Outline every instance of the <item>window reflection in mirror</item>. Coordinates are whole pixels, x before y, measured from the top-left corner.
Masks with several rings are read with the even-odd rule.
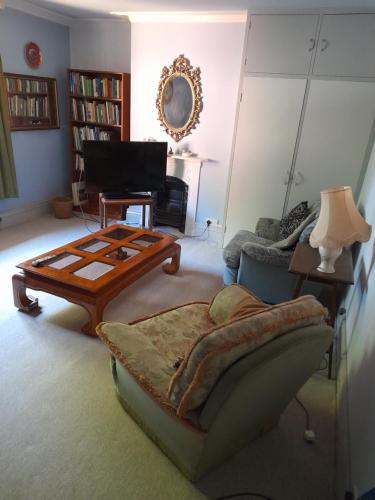
[[[177,129],[185,126],[189,120],[192,112],[193,100],[193,96],[191,87],[187,79],[182,76],[172,76],[167,82],[163,94],[163,99],[162,103],[164,115],[167,123],[172,127]]]

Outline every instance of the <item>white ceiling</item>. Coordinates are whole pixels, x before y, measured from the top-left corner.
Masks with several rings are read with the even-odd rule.
[[[168,11],[230,11],[247,9],[260,11],[258,10],[303,9],[349,9],[358,11],[375,8],[375,0],[21,0],[21,2],[31,7],[42,7],[52,12],[72,18],[92,18],[109,17],[111,11],[143,12]],[[7,0],[5,4],[12,8],[12,2],[20,4],[19,0]]]
[[[330,10],[355,11],[360,12],[368,10],[375,11],[375,0],[5,0],[5,5],[44,17],[43,13],[66,17],[68,19],[113,17],[109,12],[191,12],[230,11],[243,10],[247,9],[258,12],[293,10]]]

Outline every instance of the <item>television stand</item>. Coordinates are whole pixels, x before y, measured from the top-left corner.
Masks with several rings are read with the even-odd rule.
[[[102,197],[103,196],[107,199],[115,200],[118,199],[118,200],[123,199],[147,199],[151,198],[149,194],[141,193],[120,192],[119,192],[110,192],[106,193],[102,193]]]
[[[126,212],[129,206],[136,206],[134,205],[142,206],[142,227],[145,228],[145,207],[149,205],[149,219],[148,226],[150,230],[152,230],[153,222],[153,206],[154,202],[153,198],[149,195],[138,193],[123,193],[121,198],[114,197],[115,194],[118,195],[119,193],[99,193],[99,205],[100,227],[103,228],[107,227],[107,212],[106,210],[107,206],[121,206],[123,210],[123,214],[126,218]]]

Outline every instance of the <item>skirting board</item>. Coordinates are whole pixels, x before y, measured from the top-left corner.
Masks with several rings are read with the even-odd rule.
[[[192,234],[186,234],[185,237],[193,237],[199,240],[205,240],[220,247],[222,244],[223,238],[222,229],[222,225],[210,225],[208,229],[205,231],[206,226],[205,223],[195,223],[194,228]],[[129,209],[127,213],[127,222],[130,224],[136,224],[140,223],[141,219],[141,211],[133,210]],[[145,220],[147,221],[148,214]]]
[[[6,212],[0,213],[0,229],[20,224],[36,218],[51,212],[52,210],[52,204],[51,200],[45,200],[45,201],[28,204],[21,207],[10,210]]]
[[[336,458],[336,490],[337,498],[344,498],[345,491],[353,491],[350,455],[350,416],[348,396],[348,384],[351,382],[348,380],[347,351],[347,339],[346,322],[343,317],[338,326],[340,346],[339,353],[339,367],[337,372],[336,415],[336,429],[335,436]]]

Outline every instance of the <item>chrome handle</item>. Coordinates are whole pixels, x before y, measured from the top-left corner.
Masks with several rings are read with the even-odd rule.
[[[284,178],[283,184],[287,186],[289,184],[290,170],[286,170]]]
[[[303,181],[303,177],[301,173],[298,170],[295,177],[294,184],[295,186],[299,186],[302,182]]]
[[[323,39],[322,38],[321,43],[322,41],[321,52],[325,51],[328,47],[329,45],[329,41],[327,39]]]
[[[314,50],[316,44],[316,40],[312,38],[309,39],[311,40],[309,40],[311,44],[311,45],[308,50],[310,52]]]

